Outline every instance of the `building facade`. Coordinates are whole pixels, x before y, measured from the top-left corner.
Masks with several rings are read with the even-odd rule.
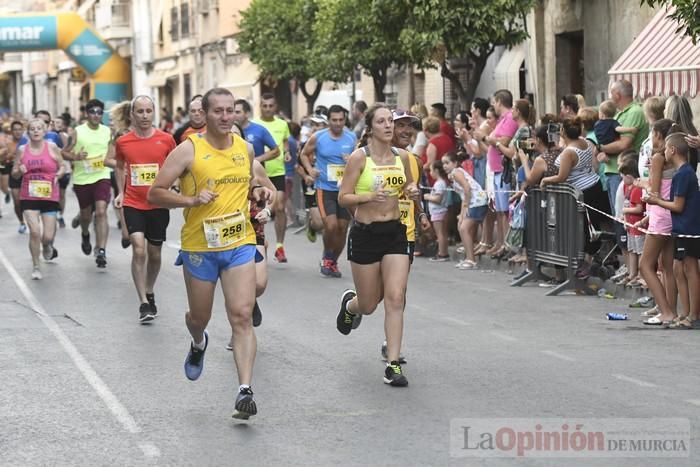
[[[152,96],[163,113],[173,115],[178,108],[185,108],[191,97],[215,86],[226,87],[238,97],[251,101],[256,113],[261,93],[271,91],[277,95],[281,111],[297,120],[307,113],[307,104],[295,81],[262,82],[257,68],[239,49],[236,39],[241,12],[249,6],[250,0],[19,0],[3,12],[65,10],[77,11],[131,65],[131,95],[146,94]],[[474,95],[487,98],[500,88],[508,88],[516,98],[525,97],[532,99],[538,114],[558,113],[560,96],[571,93],[584,95],[589,104],[596,105],[607,98],[609,82],[608,71],[657,12],[632,0],[541,0],[525,20],[530,38],[509,50],[498,47],[489,59]],[[61,50],[24,53],[5,53],[0,60],[0,103],[27,115],[40,107],[57,114],[67,110],[74,116],[89,96],[88,77]],[[406,68],[390,70],[385,91],[387,103],[407,108],[416,103],[445,102],[451,116],[463,109],[448,81],[442,78],[437,67],[428,69]],[[371,78],[358,70],[353,83],[324,83],[316,105],[339,104],[349,108],[355,99],[373,103],[374,92]],[[461,74],[467,73],[454,60],[452,69]]]

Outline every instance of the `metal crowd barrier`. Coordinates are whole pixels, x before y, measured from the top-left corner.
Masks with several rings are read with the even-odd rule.
[[[519,286],[527,282],[547,278],[540,269],[544,266],[552,266],[566,272],[566,280],[551,290],[545,295],[554,296],[567,289],[585,288],[584,282],[577,278],[575,273],[583,258],[585,214],[585,208],[578,202],[583,202],[583,193],[568,184],[549,185],[544,189],[537,187],[529,189],[526,200],[526,228],[525,243],[529,263],[532,270],[523,277],[513,282],[510,286]]]

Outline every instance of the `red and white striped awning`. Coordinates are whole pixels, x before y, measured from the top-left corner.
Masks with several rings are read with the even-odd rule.
[[[690,37],[681,33],[675,33],[680,24],[668,17],[673,9],[663,9],[653,18],[609,71],[611,85],[622,78],[632,83],[636,97],[644,98],[651,95],[668,96],[673,94],[694,97],[700,93],[700,44],[694,46]]]

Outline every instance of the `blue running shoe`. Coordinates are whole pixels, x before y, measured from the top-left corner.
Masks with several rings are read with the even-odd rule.
[[[208,343],[208,333],[204,331],[205,346],[203,350],[196,349],[192,343],[191,344],[190,350],[185,361],[184,366],[186,377],[193,382],[199,378],[203,370],[204,357]]]

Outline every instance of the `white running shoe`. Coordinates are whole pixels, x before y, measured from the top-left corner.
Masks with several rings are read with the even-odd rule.
[[[34,268],[32,273],[31,276],[32,280],[40,280],[42,279],[42,275],[39,269],[40,268]]]

